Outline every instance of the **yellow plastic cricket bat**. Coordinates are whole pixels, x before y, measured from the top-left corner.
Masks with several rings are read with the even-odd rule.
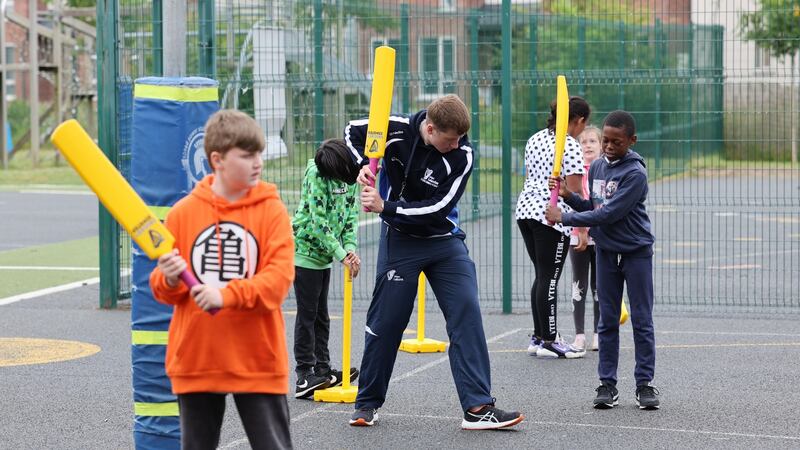
[[[557,84],[555,138],[555,155],[552,176],[556,178],[560,177],[562,163],[565,146],[569,117],[569,97],[565,75],[559,75],[557,78]],[[560,180],[556,180],[555,187],[551,192],[550,205],[556,208],[558,199],[560,187]]]
[[[383,157],[387,140],[389,117],[391,108],[395,67],[395,50],[387,46],[378,46],[375,51],[373,79],[370,102],[370,108],[365,145],[365,154],[370,160],[370,168],[373,174],[377,174],[379,159]]]
[[[53,143],[90,188],[94,191],[100,201],[150,259],[156,259],[172,250],[175,240],[169,231],[154,214],[76,120],[72,119],[64,122],[57,127],[50,138]],[[182,281],[190,288],[200,283],[188,269],[179,275]],[[209,310],[213,315],[218,310]]]

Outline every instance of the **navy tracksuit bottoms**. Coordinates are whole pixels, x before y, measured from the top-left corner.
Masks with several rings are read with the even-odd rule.
[[[478,301],[477,278],[474,264],[462,239],[456,237],[434,238],[416,238],[397,231],[383,224],[382,229],[373,297],[368,311],[365,330],[365,346],[361,366],[355,408],[378,408],[383,405],[399,347],[414,306],[420,272],[424,272],[430,284],[445,318],[449,342],[448,354],[453,378],[462,408],[466,410],[471,407],[492,403],[489,355]]]
[[[652,253],[648,251],[639,255],[623,254],[606,251],[596,246],[597,293],[600,305],[600,320],[598,325],[599,343],[599,356],[598,373],[600,381],[606,381],[616,384],[619,355],[619,322],[624,285],[626,285],[629,301],[630,319],[632,324],[635,349],[635,366],[634,375],[637,386],[649,383],[654,378],[655,364],[655,343],[653,319],[652,314],[654,301],[652,268]]]

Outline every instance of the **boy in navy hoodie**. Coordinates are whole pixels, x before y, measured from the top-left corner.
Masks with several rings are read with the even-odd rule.
[[[602,140],[603,157],[593,161],[589,171],[590,201],[566,190],[562,182],[560,194],[576,212],[564,214],[557,208],[549,207],[545,215],[548,220],[581,227],[591,227],[590,233],[596,246],[597,290],[600,305],[598,374],[601,382],[594,403],[595,408],[608,409],[618,404],[617,373],[619,354],[619,323],[623,285],[627,284],[635,347],[635,359],[636,401],[641,409],[659,409],[659,391],[650,384],[654,376],[655,362],[655,344],[653,318],[653,286],[652,269],[654,237],[644,203],[648,192],[646,167],[642,157],[630,149],[637,141],[634,118],[627,112],[618,110],[609,113],[604,122]],[[556,181],[551,178],[551,189]]]

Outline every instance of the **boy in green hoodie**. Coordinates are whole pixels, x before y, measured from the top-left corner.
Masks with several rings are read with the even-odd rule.
[[[322,143],[313,160],[308,161],[301,192],[301,199],[292,222],[295,240],[295,264],[296,276],[294,283],[297,305],[294,339],[294,349],[297,379],[295,398],[311,398],[315,390],[336,386],[342,383],[342,372],[331,368],[328,344],[330,325],[327,302],[332,262],[337,260],[348,267],[355,278],[360,270],[360,259],[355,252],[358,221],[356,177],[360,168],[353,163],[343,139],[329,139]],[[359,375],[357,369],[351,368],[351,382]]]

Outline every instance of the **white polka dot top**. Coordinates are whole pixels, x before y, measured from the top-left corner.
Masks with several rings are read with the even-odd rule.
[[[525,155],[526,178],[523,189],[518,198],[515,215],[515,219],[533,219],[548,225],[544,213],[550,198],[550,191],[548,187],[548,181],[552,171],[554,161],[555,133],[546,128],[532,135],[526,144]],[[569,175],[584,174],[582,154],[579,142],[567,134],[561,172],[562,177]],[[572,227],[557,224],[553,227],[565,235],[570,235]],[[574,211],[559,197],[558,204],[563,213]]]

